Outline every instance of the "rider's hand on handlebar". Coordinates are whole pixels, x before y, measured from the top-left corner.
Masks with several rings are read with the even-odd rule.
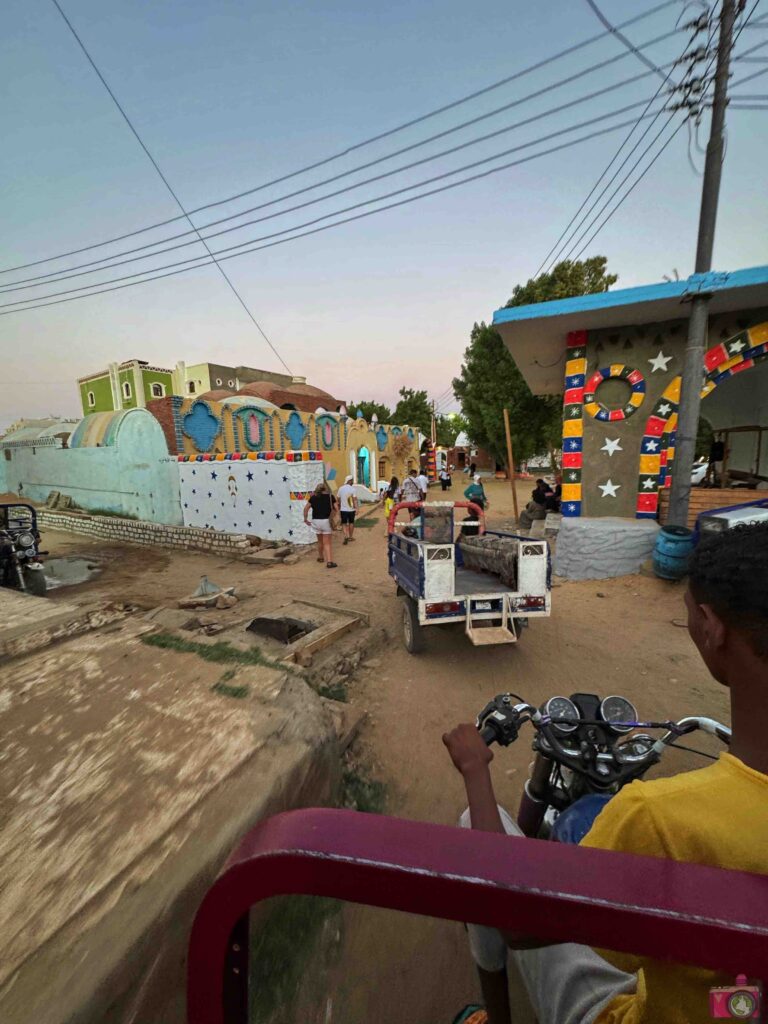
[[[444,734],[442,738],[456,769],[465,777],[480,769],[486,768],[493,759],[493,754],[482,738],[476,726],[472,724],[465,723],[459,725],[449,732]]]

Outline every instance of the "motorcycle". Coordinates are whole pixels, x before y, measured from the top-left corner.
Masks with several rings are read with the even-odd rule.
[[[522,727],[529,722],[535,731],[532,746],[535,756],[531,764],[518,811],[517,823],[525,836],[559,842],[580,843],[607,802],[627,783],[643,777],[680,738],[700,729],[729,744],[731,729],[708,717],[694,716],[675,721],[640,721],[634,705],[623,696],[611,695],[604,698],[588,693],[551,697],[539,708],[528,703],[514,693],[504,693],[493,698],[479,714],[475,723],[485,743],[509,746],[517,740]],[[485,1021],[489,1024],[508,1024],[511,1020],[506,972],[487,972],[477,967],[486,1010],[467,1006],[456,1022]],[[658,739],[641,730],[665,730]],[[682,749],[708,757],[713,756],[683,745]]]
[[[634,705],[624,696],[611,695],[601,699],[598,695],[586,693],[550,697],[539,709],[511,692],[495,696],[477,716],[477,727],[486,743],[508,746],[517,740],[521,727],[530,721],[535,731],[532,747],[535,754],[518,810],[518,825],[528,837],[579,843],[606,803],[626,784],[645,775],[680,738],[698,730],[714,735],[727,745],[732,734],[729,728],[707,717],[693,716],[674,721],[640,721]],[[658,740],[642,730],[663,729],[664,733]],[[703,753],[684,746],[691,753]]]
[[[37,516],[33,506],[26,504],[0,504],[0,586],[16,589],[34,596],[46,596],[47,584],[41,557],[45,553],[40,550],[40,534],[37,528]]]

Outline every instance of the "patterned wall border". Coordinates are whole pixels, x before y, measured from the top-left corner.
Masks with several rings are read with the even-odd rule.
[[[565,385],[563,405],[563,420],[562,465],[563,475],[562,498],[562,514],[567,517],[577,517],[581,515],[582,499],[583,432],[583,404],[587,364],[586,353],[587,331],[575,331],[568,334],[566,344]]]
[[[242,453],[237,452],[212,454],[208,453],[197,455],[176,455],[176,462],[188,462],[253,461],[282,461],[291,462],[314,461],[323,461],[323,454],[319,451],[302,451],[266,451]]]
[[[648,419],[641,447],[636,514],[636,518],[656,518],[658,512],[659,492],[662,487],[670,488],[672,478],[671,465],[674,461],[681,379],[677,375],[667,387]],[[768,321],[737,334],[710,348],[705,355],[705,378],[700,397],[705,398],[721,383],[738,373],[743,372],[768,359]]]
[[[645,399],[646,386],[644,377],[637,369],[621,364],[613,364],[595,372],[586,384],[583,396],[584,411],[595,419],[605,422],[618,422],[626,419],[636,412]],[[622,409],[610,409],[596,398],[597,389],[605,380],[622,379],[627,381],[631,388],[630,399]]]

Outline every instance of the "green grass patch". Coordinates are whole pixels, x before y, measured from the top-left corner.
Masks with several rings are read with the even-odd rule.
[[[259,649],[255,647],[247,650],[241,650],[224,641],[220,641],[213,644],[205,644],[185,639],[166,632],[160,632],[142,637],[142,642],[150,646],[182,653],[192,653],[209,662],[243,665],[258,665],[270,667],[281,667],[263,655]]]
[[[322,685],[315,688],[319,696],[339,702],[348,702],[348,695],[345,683],[336,683],[328,686]]]
[[[224,696],[236,699],[243,699],[249,695],[249,685],[232,686],[220,680],[211,687],[212,691]]]
[[[354,810],[370,813],[382,813],[386,805],[386,786],[381,782],[372,778],[366,769],[360,766],[347,763],[344,768],[342,778],[342,784],[341,805]]]
[[[317,955],[317,946],[324,928],[340,911],[340,902],[328,898],[308,896],[288,896],[270,900],[267,915],[258,921],[252,931],[249,962],[251,1001],[249,1017],[251,1024],[272,1024],[294,1020],[291,1009],[304,975],[312,967]]]
[[[125,519],[138,521],[139,517],[134,514],[122,512],[118,512],[107,509],[98,508],[85,510],[91,515],[96,516]]]

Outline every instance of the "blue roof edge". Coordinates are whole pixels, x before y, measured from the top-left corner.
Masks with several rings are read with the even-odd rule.
[[[502,307],[494,312],[493,325],[595,310],[666,299],[678,298],[682,300],[693,295],[768,283],[768,265],[764,265],[730,272],[711,272],[704,274],[694,274],[685,280],[665,282],[585,295],[516,307]]]

